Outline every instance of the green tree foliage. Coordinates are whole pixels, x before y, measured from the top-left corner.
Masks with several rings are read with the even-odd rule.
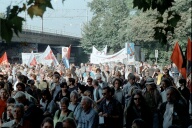
[[[145,54],[147,60],[151,61],[155,61],[154,52],[155,49],[159,50],[159,55],[158,62],[165,64],[170,62],[170,55],[173,47],[176,41],[179,41],[179,44],[184,48],[187,42],[187,36],[191,36],[191,8],[190,4],[191,0],[176,0],[168,4],[169,6],[166,5],[164,9],[159,10],[157,5],[152,8],[150,5],[148,8],[142,8],[142,4],[136,7],[144,10],[144,12],[136,8],[132,9],[128,8],[131,6],[121,10],[128,12],[127,17],[123,17],[121,20],[117,20],[117,18],[109,14],[105,15],[105,10],[110,10],[111,6],[106,6],[108,1],[101,1],[97,0],[90,3],[94,16],[90,23],[85,25],[84,30],[82,41],[82,45],[86,52],[89,53],[91,52],[92,45],[96,45],[100,50],[104,45],[108,44],[113,51],[117,51],[124,47],[124,43],[128,41],[133,42],[142,46],[142,50]],[[118,22],[118,29],[115,34],[112,30],[117,29],[112,25],[116,23],[116,19]],[[160,39],[165,36],[166,36],[166,39]],[[121,16],[124,12],[119,12]],[[128,0],[125,2],[130,3]],[[162,31],[159,30],[162,29]]]
[[[167,43],[168,37],[170,33],[173,34],[174,34],[174,28],[176,27],[177,23],[180,19],[181,18],[179,14],[175,11],[169,9],[174,5],[175,0],[133,0],[134,7],[138,7],[139,9],[144,11],[152,9],[153,10],[157,10],[157,11],[160,15],[156,17],[156,23],[161,23],[165,25],[163,26],[155,26],[153,29],[155,30],[154,37],[154,38],[159,40],[162,43]],[[166,16],[166,20],[162,20],[164,19],[163,15],[167,12],[168,12],[168,15]]]
[[[156,18],[156,17],[160,17],[160,14],[155,10],[151,10],[151,9],[144,12],[140,12],[133,16],[126,19],[122,25],[122,30],[125,36],[127,33],[127,39],[132,41],[135,42],[139,42],[145,52],[146,58],[149,61],[155,60],[154,53],[155,49],[159,50],[159,54],[158,63],[166,64],[170,63],[170,57],[174,44],[175,44],[177,40],[182,47],[184,52],[186,45],[187,41],[187,37],[191,35],[191,10],[190,1],[180,0],[176,0],[176,1],[170,9],[170,11],[164,11],[166,12],[162,15],[162,19],[161,19],[163,23],[157,23]],[[170,12],[178,12],[181,18],[177,23],[177,24],[174,28],[174,34],[170,33],[168,36],[166,45],[164,45],[165,43],[166,42],[162,43],[160,42],[154,38],[155,30],[152,28],[156,27],[160,27],[164,28],[168,25],[165,24],[168,16]]]
[[[11,6],[11,5],[7,7],[7,11],[5,17],[0,17],[0,35],[2,39],[8,42],[10,42],[12,38],[14,33],[18,36],[19,36],[19,32],[23,31],[22,30],[22,23],[25,21],[23,17],[17,15],[20,13],[27,10],[28,13],[31,18],[32,18],[35,16],[33,15],[42,17],[47,8],[49,8],[53,9],[51,2],[51,0],[27,0],[27,4],[25,3],[26,1],[23,1],[23,5],[24,6],[20,7],[17,5]]]
[[[89,5],[90,8],[93,13],[93,17],[92,19],[89,23],[84,25],[82,38],[81,43],[82,46],[86,53],[91,53],[91,49],[93,45],[97,47],[100,51],[104,46],[104,45],[108,45],[108,48],[115,52],[119,51],[123,46],[124,48],[124,42],[125,42],[124,38],[121,38],[120,34],[121,24],[129,15],[129,9],[126,1],[124,0],[93,0]]]

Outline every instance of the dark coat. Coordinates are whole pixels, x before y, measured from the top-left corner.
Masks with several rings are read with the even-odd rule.
[[[187,128],[189,123],[189,114],[187,108],[186,110],[186,105],[181,102],[177,101],[179,102],[174,103],[174,106],[172,118],[173,118],[172,121],[172,125],[177,125],[183,128]],[[161,104],[159,112],[160,114],[160,125],[164,124],[163,123],[163,117],[166,110],[166,108],[167,102],[165,102]],[[162,126],[159,127],[162,128]]]
[[[104,122],[105,128],[122,128],[123,126],[123,113],[122,106],[116,99],[112,99],[108,104],[107,106],[106,103],[106,99],[104,99],[101,103],[99,107],[99,108],[98,112],[102,112],[103,114],[106,113],[111,116],[109,117],[104,117]],[[113,118],[113,116],[119,116],[119,118]]]
[[[151,128],[152,126],[153,121],[152,120],[152,114],[150,108],[146,105],[142,105],[141,109],[139,110],[134,106],[136,105],[132,105],[128,106],[126,113],[127,114],[126,117],[126,128],[131,128],[132,123],[135,119],[139,118],[145,121],[147,128]]]

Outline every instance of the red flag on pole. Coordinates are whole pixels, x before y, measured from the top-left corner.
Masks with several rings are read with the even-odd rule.
[[[187,86],[190,90],[191,94],[192,92],[192,75],[191,77],[192,73],[192,57],[191,53],[192,55],[191,49],[192,51],[192,40],[191,42],[190,38],[188,38],[188,41],[186,49],[186,55],[185,53],[186,60],[187,74],[188,78],[187,76]],[[192,97],[191,98],[192,100]]]
[[[37,61],[33,53],[33,52],[32,50],[31,55],[28,62],[28,66],[33,66],[37,65]]]
[[[4,64],[8,63],[7,53],[5,52],[0,59],[0,64]]]
[[[176,43],[173,50],[171,57],[172,62],[175,63],[175,64],[177,67],[179,71],[186,80],[186,67],[182,67],[183,65],[184,60],[183,53],[177,41]]]
[[[33,58],[30,64],[32,66],[38,65],[37,64],[37,62],[35,58]]]
[[[188,52],[186,54],[188,55],[186,56],[188,61],[192,61],[192,51],[191,53],[192,47],[192,43],[189,37],[188,39],[187,48],[186,52]]]
[[[70,59],[71,48],[71,44],[68,48],[67,55],[67,59]]]

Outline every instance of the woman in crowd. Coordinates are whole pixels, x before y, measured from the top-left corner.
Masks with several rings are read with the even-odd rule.
[[[84,85],[80,85],[79,87],[78,85],[78,91],[79,97],[78,101],[81,102],[82,97],[84,96],[84,92],[86,91],[86,87]]]
[[[14,98],[8,98],[7,101],[7,107],[3,113],[2,116],[2,120],[3,124],[5,122],[7,122],[13,119],[12,110],[16,102]]]
[[[70,93],[75,90],[77,90],[77,86],[75,86],[75,79],[73,78],[69,78],[69,86],[68,90]]]
[[[78,120],[82,111],[82,108],[80,103],[78,102],[79,96],[77,92],[78,91],[72,91],[70,95],[70,99],[71,101],[68,108],[69,108],[69,110],[73,111],[74,117],[76,121],[77,123],[78,121]]]
[[[139,118],[137,119],[135,119],[132,123],[132,127],[130,128],[148,128],[146,125],[145,121]]]
[[[13,113],[13,117],[14,119],[8,122],[2,124],[2,128],[33,128],[32,125],[32,123],[28,120],[24,118],[25,108],[23,104],[21,103],[17,103],[19,104],[15,104],[12,111]]]
[[[55,112],[54,119],[54,126],[56,126],[57,122],[62,122],[65,118],[69,117],[73,118],[74,116],[73,117],[73,112],[72,111],[68,109],[69,103],[69,99],[65,97],[63,97],[60,101],[60,109]]]
[[[122,84],[122,82],[119,78],[115,78],[117,79],[114,79],[113,84],[115,90],[114,97],[114,98],[120,102],[122,104],[124,104],[124,98],[122,89],[120,88]]]
[[[144,98],[142,95],[142,91],[140,90],[134,90],[133,94],[132,95],[129,103],[128,104],[127,108],[125,110],[126,127],[127,128],[131,128],[132,123],[135,119],[140,118],[145,121],[147,126],[149,127],[147,128],[151,128],[152,127],[151,123],[152,125],[152,116],[151,111]]]
[[[56,104],[52,99],[51,95],[48,89],[43,89],[42,92],[42,99],[40,100],[40,104],[42,111],[43,109],[44,114],[42,114],[46,117],[53,117],[55,113],[55,112],[57,109],[58,108]]]
[[[87,96],[92,99],[92,104],[93,102],[92,107],[96,110],[94,111],[98,111],[98,107],[96,102],[93,100],[93,96],[91,92],[92,91],[87,90],[84,92],[84,96]]]
[[[186,80],[184,79],[180,79],[179,81],[179,85],[180,87],[178,89],[181,94],[185,99],[187,103],[187,109],[189,109],[189,105],[190,95],[190,91],[186,86]]]
[[[13,116],[12,112],[14,105],[8,105],[5,112],[2,114],[2,121],[3,123],[8,122],[14,119]]]
[[[66,82],[62,82],[60,85],[61,89],[61,92],[60,90],[56,96],[55,101],[56,102],[60,101],[63,97],[65,97],[69,99],[70,98],[70,94],[68,90],[68,87]]]
[[[46,117],[43,121],[41,125],[41,128],[54,128],[53,119],[49,117]]]
[[[63,128],[77,128],[77,125],[74,119],[72,118],[66,118],[63,122]]]
[[[93,96],[92,94],[91,91],[87,90],[84,92],[84,96],[87,96],[91,98],[92,100]]]
[[[163,78],[161,81],[161,87],[163,91],[161,93],[162,98],[162,102],[166,102],[167,100],[166,91],[168,87],[172,86],[172,85],[171,81],[167,78]]]

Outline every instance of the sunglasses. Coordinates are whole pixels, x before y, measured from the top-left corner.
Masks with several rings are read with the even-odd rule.
[[[106,95],[106,93],[102,93],[102,95]]]
[[[92,81],[88,81],[86,82],[90,82]]]

